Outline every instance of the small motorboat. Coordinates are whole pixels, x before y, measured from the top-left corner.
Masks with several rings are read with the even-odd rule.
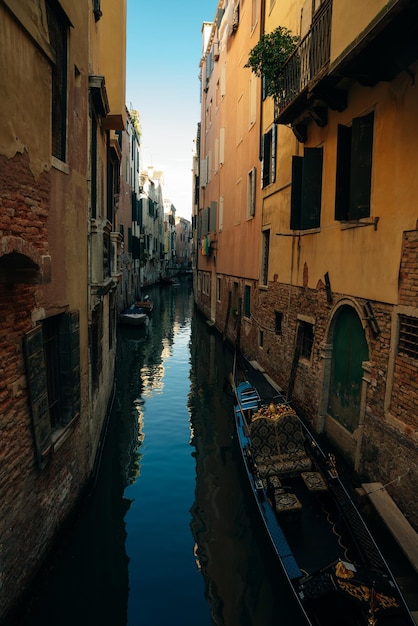
[[[121,323],[125,325],[136,326],[144,326],[148,321],[148,316],[144,309],[140,307],[135,304],[133,304],[126,309],[119,315],[119,319]]]

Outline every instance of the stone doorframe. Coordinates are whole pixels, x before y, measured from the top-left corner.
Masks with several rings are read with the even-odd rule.
[[[333,421],[334,430],[338,432],[338,441],[333,441],[337,445],[343,443],[344,451],[349,453],[355,471],[359,470],[361,458],[361,451],[365,419],[368,389],[371,383],[371,375],[372,365],[370,361],[363,361],[362,366],[363,370],[360,406],[359,425],[353,434],[348,431],[334,418],[328,414],[328,408],[331,378],[333,343],[334,328],[338,310],[344,306],[349,306],[356,312],[362,325],[370,355],[370,348],[367,327],[367,321],[359,304],[354,298],[344,297],[336,303],[331,312],[323,343],[320,346],[323,365],[322,385],[320,391],[320,400],[318,408],[317,433],[327,433],[327,421]]]

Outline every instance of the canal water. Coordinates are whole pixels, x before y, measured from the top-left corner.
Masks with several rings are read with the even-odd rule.
[[[194,310],[190,284],[185,283],[176,287],[154,288],[148,293],[156,306],[151,321],[145,329],[119,329],[116,392],[105,444],[95,484],[35,585],[19,620],[19,626],[192,626],[261,626],[299,624],[292,601],[269,553],[265,537],[257,522],[241,471],[239,453],[233,436],[232,399],[223,389],[232,365],[232,356],[227,346]]]

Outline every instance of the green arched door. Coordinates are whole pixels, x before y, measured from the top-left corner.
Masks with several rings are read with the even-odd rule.
[[[359,424],[361,397],[363,369],[362,363],[368,360],[368,348],[363,328],[360,320],[354,309],[348,306],[344,306],[338,311],[334,326],[332,358],[328,412],[349,431],[353,432]]]

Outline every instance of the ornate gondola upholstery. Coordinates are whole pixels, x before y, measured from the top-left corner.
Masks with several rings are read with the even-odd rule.
[[[311,468],[311,462],[304,449],[304,438],[300,423],[294,411],[286,405],[270,405],[270,407],[261,409],[254,415],[250,425],[251,449],[261,478],[273,475],[282,476],[308,470]]]

